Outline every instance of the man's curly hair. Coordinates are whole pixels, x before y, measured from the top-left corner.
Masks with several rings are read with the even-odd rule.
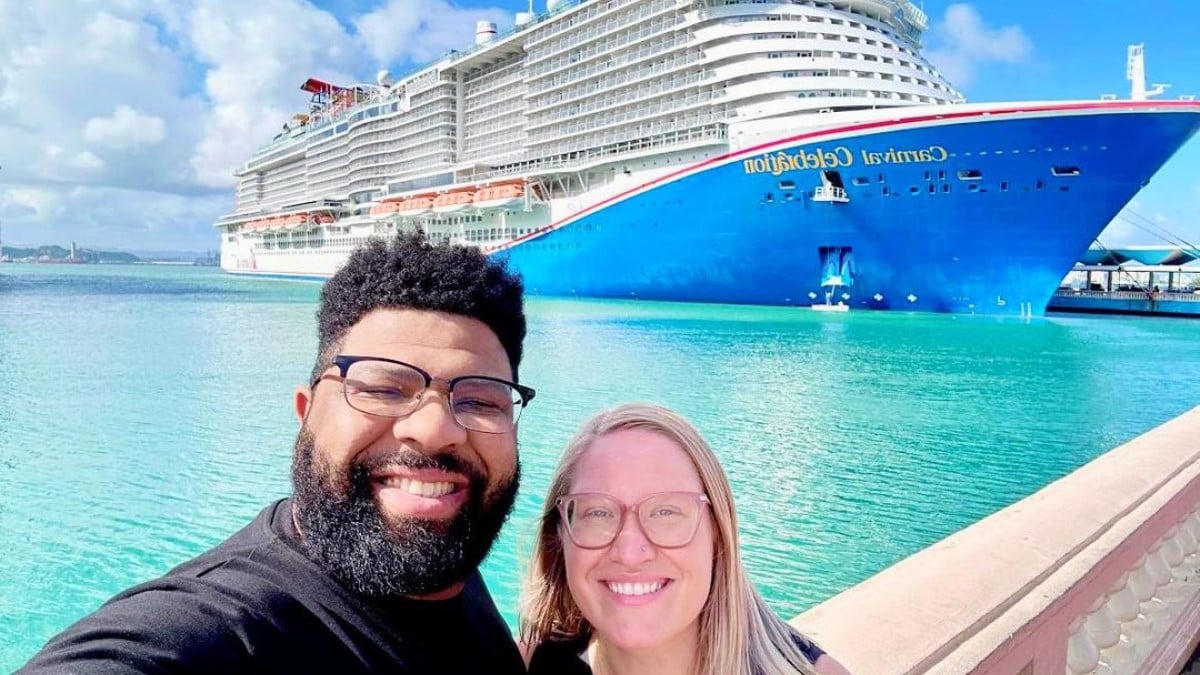
[[[352,253],[343,267],[324,284],[318,314],[319,355],[312,374],[314,379],[331,366],[347,331],[371,311],[382,308],[430,310],[465,316],[479,320],[495,333],[506,352],[516,381],[526,329],[523,307],[523,284],[519,276],[508,271],[505,262],[490,259],[473,247],[428,243],[420,233],[398,235],[393,239],[372,238]]]

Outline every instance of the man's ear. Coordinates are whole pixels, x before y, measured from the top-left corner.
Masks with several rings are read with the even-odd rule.
[[[311,408],[314,394],[312,387],[300,386],[296,389],[294,398],[295,412],[298,421],[302,426]]]

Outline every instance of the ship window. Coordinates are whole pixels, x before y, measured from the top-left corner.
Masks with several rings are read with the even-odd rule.
[[[789,180],[785,180],[779,182],[778,186],[780,190],[792,190],[796,187],[794,181]]]
[[[870,179],[866,177],[862,176],[858,176],[853,179],[853,184],[859,186],[866,185],[870,183]]]
[[[945,170],[939,170],[938,172],[938,176],[939,180],[945,180],[946,176],[946,174]]]
[[[1040,190],[1044,188],[1044,183],[1041,179],[1036,182],[1036,189]]]
[[[942,187],[944,193],[949,193],[951,189],[951,185],[948,183],[944,183]]]
[[[885,186],[883,186],[881,192],[882,196],[888,196],[890,195],[890,191],[889,187]]]
[[[977,183],[972,183],[968,185],[968,190],[971,191],[978,191],[979,189],[979,184]]]
[[[1080,169],[1075,166],[1056,166],[1052,168],[1052,174],[1056,176],[1078,176],[1080,173]]]
[[[982,176],[982,172],[977,169],[960,169],[957,173],[959,180],[981,180]]]
[[[916,195],[920,193],[920,189],[916,186],[912,186],[911,188],[910,186],[910,194]]]
[[[928,171],[924,171],[923,176],[924,180],[928,181],[931,180],[931,173]]]
[[[1000,184],[1000,190],[1003,191],[1008,191],[1009,189],[1009,182],[1007,181],[1002,181]]]

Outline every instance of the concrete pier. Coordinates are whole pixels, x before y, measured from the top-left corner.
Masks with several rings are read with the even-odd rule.
[[[1113,450],[1028,497],[923,550],[795,618],[792,623],[830,651],[856,675],[927,673],[945,674],[1066,675],[1134,673],[1161,675],[1180,672],[1196,647],[1200,621],[1200,409],[1196,408]]]

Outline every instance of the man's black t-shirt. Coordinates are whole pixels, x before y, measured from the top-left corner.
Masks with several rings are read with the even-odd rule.
[[[264,510],[252,523],[223,543],[156,580],[125,591],[50,641],[20,673],[347,673],[432,674],[525,674],[522,658],[480,577],[473,573],[459,597],[438,602],[398,599],[371,602],[351,593],[304,556],[292,521],[290,500],[282,500]]]

